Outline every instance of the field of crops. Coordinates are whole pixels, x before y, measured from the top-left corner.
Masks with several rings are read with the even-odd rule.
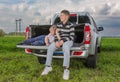
[[[0,82],[120,82],[120,38],[102,38],[102,52],[98,54],[98,63],[97,68],[93,69],[86,68],[83,63],[84,62],[83,60],[81,61],[78,59],[71,59],[70,70],[70,78],[68,81],[64,81],[62,78],[63,71],[62,64],[62,59],[56,60],[57,59],[53,59],[53,71],[49,74],[46,76],[41,76],[41,73],[44,68],[44,64],[39,64],[37,60],[36,56],[30,55],[24,53],[24,49],[20,49],[16,48],[16,44],[24,40],[24,37],[18,37],[20,36],[15,37],[11,37],[5,36],[7,37],[0,37]]]

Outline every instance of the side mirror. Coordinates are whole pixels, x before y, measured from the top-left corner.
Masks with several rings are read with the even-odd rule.
[[[98,31],[103,31],[105,29],[102,27],[98,27]]]

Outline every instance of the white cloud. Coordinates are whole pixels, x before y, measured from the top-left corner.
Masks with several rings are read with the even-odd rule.
[[[72,4],[72,1],[70,0],[65,0],[66,3],[71,4]]]
[[[109,0],[77,0],[60,0],[62,1],[55,0],[49,1],[51,0],[43,0],[45,1],[39,0],[23,0],[23,2],[16,4],[12,4],[8,5],[6,4],[0,3],[0,21],[1,27],[9,28],[4,30],[7,31],[11,31],[15,29],[15,19],[22,18],[23,30],[25,29],[25,25],[26,26],[29,24],[43,24],[48,23],[50,19],[55,12],[59,12],[63,9],[67,9],[71,11],[78,11],[76,12],[83,11],[87,11],[91,13],[91,15],[100,21],[108,19],[108,17],[120,17],[120,1],[116,0],[113,1]],[[9,24],[6,24],[7,23]]]

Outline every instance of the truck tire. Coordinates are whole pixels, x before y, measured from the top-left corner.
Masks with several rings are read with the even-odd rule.
[[[39,63],[41,64],[45,64],[46,60],[46,58],[41,57],[37,57]]]
[[[95,49],[95,54],[93,55],[89,55],[87,59],[86,60],[86,66],[89,68],[96,68],[98,59],[97,56],[97,46]]]
[[[100,53],[101,51],[101,41],[100,44],[97,49],[97,52]]]
[[[101,51],[101,46],[99,46],[98,49],[98,53],[102,52]]]

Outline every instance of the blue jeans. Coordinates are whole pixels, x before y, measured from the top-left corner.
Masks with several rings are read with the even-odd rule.
[[[39,45],[45,45],[45,36],[47,35],[41,35],[39,36],[34,38],[28,39],[24,41],[23,40],[23,44],[32,45],[38,46]]]
[[[69,67],[70,59],[70,48],[72,47],[73,43],[73,41],[66,41],[63,45],[62,47],[64,55],[63,66],[65,67]],[[52,61],[52,57],[54,52],[57,48],[55,45],[55,42],[54,42],[51,44],[50,45],[48,48],[47,53],[46,66],[51,66]]]

